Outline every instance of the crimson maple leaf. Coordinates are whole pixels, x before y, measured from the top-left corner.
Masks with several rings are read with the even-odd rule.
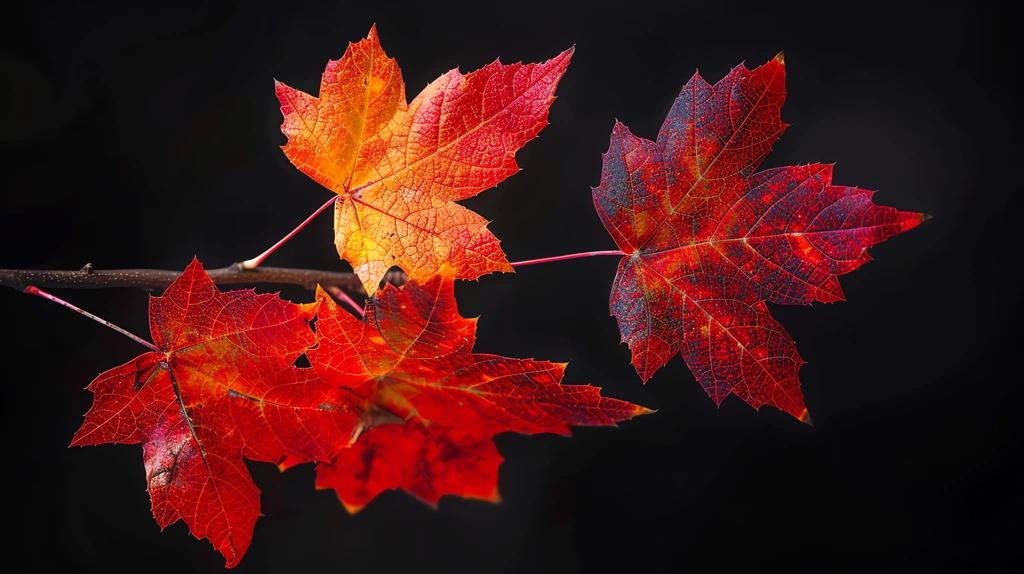
[[[465,76],[455,68],[429,84],[408,104],[398,64],[383,52],[374,26],[366,39],[350,45],[340,60],[327,62],[317,98],[278,82],[276,88],[284,119],[282,130],[289,138],[282,150],[298,169],[340,196],[335,204],[335,242],[339,255],[350,263],[371,296],[390,266],[399,266],[413,279],[427,280],[445,264],[460,278],[472,279],[496,271],[513,271],[485,219],[456,203],[494,186],[519,170],[513,155],[545,127],[557,84],[570,61],[572,48],[545,63],[504,65],[497,61]]]
[[[358,510],[382,490],[400,487],[428,502],[436,502],[441,495],[450,494],[497,500],[496,469],[501,460],[490,438],[500,432],[570,434],[569,425],[609,425],[652,411],[626,402],[601,396],[599,387],[559,384],[566,364],[472,353],[477,320],[460,317],[454,296],[454,278],[444,270],[426,282],[412,281],[399,288],[389,284],[368,301],[364,322],[339,308],[322,290],[316,328],[318,345],[306,353],[319,375],[332,386],[347,387],[371,403],[408,421],[405,426],[380,425],[363,434],[353,448],[341,453],[334,465],[319,465],[317,486],[334,488],[348,509]]]
[[[330,461],[367,425],[360,397],[347,390],[328,387],[310,368],[294,368],[293,363],[316,339],[308,323],[318,305],[295,305],[270,294],[256,294],[252,289],[220,293],[198,261],[193,261],[163,294],[150,300],[150,329],[158,352],[148,352],[97,377],[88,387],[96,397],[71,445],[75,446],[108,443],[142,443],[152,511],[161,529],[181,519],[197,538],[207,538],[225,557],[229,568],[237,564],[251,542],[253,527],[260,513],[259,493],[242,459],[276,463]]]
[[[767,403],[809,423],[797,375],[802,361],[790,336],[771,316],[765,303],[798,304],[844,300],[837,277],[871,261],[865,249],[920,224],[927,216],[872,204],[870,191],[832,184],[832,165],[815,164],[754,172],[787,126],[779,118],[785,96],[783,55],[752,71],[740,64],[713,87],[697,74],[682,89],[654,142],[636,136],[616,121],[599,186],[593,189],[594,204],[604,225],[626,256],[620,261],[609,304],[631,351],[635,368],[645,382],[676,353],[681,353],[694,375],[717,404],[732,392],[756,408]]]
[[[490,437],[425,423],[414,417],[403,425],[389,424],[377,427],[361,435],[351,447],[342,451],[333,463],[318,465],[317,487],[334,489],[346,509],[351,513],[357,512],[384,490],[402,488],[433,507],[442,496],[449,494],[495,502],[500,500],[497,484],[499,466],[503,460]]]

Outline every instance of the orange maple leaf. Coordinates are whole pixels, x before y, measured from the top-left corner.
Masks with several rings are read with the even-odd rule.
[[[340,257],[350,262],[369,295],[374,294],[388,268],[399,265],[412,279],[426,279],[437,273],[446,261],[457,278],[474,279],[495,271],[513,271],[496,238],[488,229],[485,218],[453,202],[471,197],[519,171],[513,155],[545,127],[554,91],[571,58],[572,48],[542,64],[501,64],[498,60],[465,76],[455,68],[431,83],[408,104],[398,65],[382,51],[374,26],[366,39],[350,45],[341,60],[329,61],[322,78],[318,98],[277,82],[276,89],[284,118],[282,129],[289,141],[282,150],[300,171],[341,196],[335,204],[335,241]]]

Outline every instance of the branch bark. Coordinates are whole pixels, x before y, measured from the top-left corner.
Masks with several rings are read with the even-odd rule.
[[[140,288],[146,290],[158,290],[166,288],[181,274],[177,271],[148,269],[94,270],[90,264],[77,271],[23,270],[0,269],[0,285],[23,291],[26,287],[95,289],[100,288]],[[337,287],[357,294],[366,295],[358,277],[351,273],[272,267],[259,267],[255,269],[245,269],[239,262],[226,267],[207,271],[212,280],[219,285],[275,283],[301,285],[311,290],[319,284],[325,287]],[[392,269],[383,280],[400,285],[405,283],[407,277],[400,270]]]

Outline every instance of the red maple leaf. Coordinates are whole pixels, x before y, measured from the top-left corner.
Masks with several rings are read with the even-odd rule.
[[[489,437],[508,430],[527,434],[547,432],[569,435],[569,425],[609,425],[652,411],[629,403],[601,396],[599,387],[560,384],[565,364],[472,353],[477,320],[460,317],[454,296],[454,278],[444,272],[423,283],[411,281],[400,288],[390,284],[368,301],[365,321],[361,321],[334,304],[322,291],[316,328],[318,345],[306,353],[319,375],[331,385],[350,388],[371,403],[408,421],[404,428],[392,425],[378,426],[361,436],[353,448],[342,453],[333,465],[319,465],[317,486],[334,488],[348,509],[359,509],[382,490],[401,487],[428,502],[436,502],[441,495],[451,494],[496,500],[496,469],[501,460]]]
[[[851,271],[871,260],[865,249],[920,224],[927,216],[872,204],[870,190],[832,185],[832,166],[819,164],[779,168],[753,173],[787,126],[779,118],[785,96],[783,56],[751,71],[740,64],[713,87],[696,74],[681,91],[654,142],[634,136],[620,123],[615,124],[600,183],[593,191],[595,205],[604,225],[626,256],[620,262],[609,305],[631,350],[635,368],[645,382],[676,353],[681,353],[694,375],[717,404],[732,392],[756,408],[767,403],[809,423],[798,379],[802,361],[791,338],[771,316],[765,303],[804,304],[844,300],[837,276]]]
[[[207,538],[226,558],[228,568],[237,564],[250,544],[254,524],[260,513],[259,493],[242,459],[279,463],[287,459],[291,462],[330,461],[366,424],[361,398],[347,390],[327,387],[311,369],[293,367],[294,362],[316,339],[309,325],[317,304],[297,305],[249,289],[220,293],[197,260],[162,294],[150,300],[150,333],[159,351],[146,353],[97,377],[88,387],[96,397],[71,445],[76,446],[109,443],[142,443],[153,514],[162,529],[181,518],[197,538]]]

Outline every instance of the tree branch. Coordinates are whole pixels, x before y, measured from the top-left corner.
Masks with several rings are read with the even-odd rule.
[[[77,271],[21,270],[0,269],[0,285],[24,291],[29,285],[41,288],[75,288],[84,289],[133,287],[148,290],[158,290],[168,287],[181,273],[177,271],[149,269],[93,270],[90,264]],[[318,283],[325,287],[334,286],[357,294],[366,295],[358,277],[351,273],[272,267],[261,267],[254,269],[244,269],[239,262],[227,267],[210,270],[206,272],[217,285],[269,283],[301,285],[312,291]],[[392,269],[383,280],[399,285],[405,284],[406,276],[400,270]]]

